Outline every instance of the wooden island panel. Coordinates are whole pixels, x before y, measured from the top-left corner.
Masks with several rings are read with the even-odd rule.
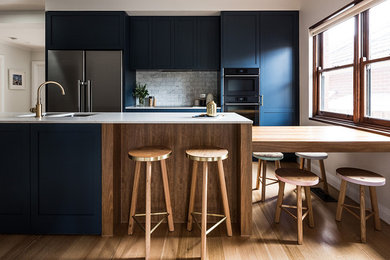
[[[161,145],[172,149],[172,156],[166,160],[174,223],[186,223],[187,219],[191,179],[192,161],[186,158],[185,150],[197,146],[217,146],[229,150],[229,157],[223,161],[228,196],[232,222],[239,224],[242,236],[250,235],[252,227],[251,188],[251,125],[229,124],[122,124],[120,125],[106,125],[103,129],[103,148],[109,148],[102,155],[108,157],[103,160],[103,189],[108,189],[102,191],[103,201],[102,225],[103,235],[111,235],[115,233],[114,227],[121,223],[128,223],[130,203],[131,199],[135,162],[128,158],[127,151],[138,147],[152,145]],[[222,213],[223,209],[219,185],[217,163],[210,163],[208,198],[208,212],[213,213]],[[165,205],[160,164],[152,162],[152,212],[165,211]],[[145,212],[145,165],[142,163],[137,208],[137,213]],[[196,212],[201,210],[201,174],[198,174],[195,208]],[[210,222],[214,221],[210,217]]]

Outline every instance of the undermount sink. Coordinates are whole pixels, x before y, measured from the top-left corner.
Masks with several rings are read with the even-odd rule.
[[[93,115],[95,114],[89,113],[59,113],[49,112],[47,113],[43,113],[42,115],[43,117],[54,118],[72,117],[88,117]],[[16,117],[25,118],[31,118],[35,117],[35,113],[31,113],[29,114],[19,115]]]

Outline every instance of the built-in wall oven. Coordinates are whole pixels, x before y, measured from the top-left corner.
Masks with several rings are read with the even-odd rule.
[[[224,79],[223,94],[223,107],[225,112],[235,112],[252,120],[254,125],[259,125],[260,117],[259,119],[260,111],[260,103],[259,68],[225,68],[223,72]]]

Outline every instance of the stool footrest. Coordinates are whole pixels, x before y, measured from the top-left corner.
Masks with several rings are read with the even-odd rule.
[[[288,205],[280,205],[281,209],[287,213],[292,217],[297,220],[298,219],[296,215],[295,215],[290,211],[286,208],[290,208],[297,209],[297,207],[296,206]],[[307,207],[302,207],[302,210],[306,210],[302,215],[302,220],[304,220],[308,214],[309,213],[309,209],[308,211]]]
[[[267,184],[268,183],[265,184],[266,186],[274,184],[279,183],[279,180],[274,178],[270,178],[266,177],[266,180],[270,180],[274,182],[272,182]],[[259,180],[262,184],[263,182],[263,181],[261,177],[260,176]]]
[[[152,213],[149,215],[154,216],[163,216],[163,218],[151,229],[150,234],[151,234],[156,230],[159,225],[161,225],[164,220],[168,218],[169,214],[168,212],[155,212],[157,213]],[[143,225],[138,221],[136,217],[144,217],[147,215],[144,213],[140,213],[142,214],[136,214],[132,216],[132,217],[138,226],[145,232],[147,232],[146,231]]]
[[[210,228],[206,230],[206,235],[207,235],[212,231],[219,225],[225,221],[227,217],[224,215],[220,214],[208,213],[207,216],[220,217],[221,219],[211,227]],[[192,212],[191,214],[193,217],[194,221],[200,230],[201,228],[201,222],[200,224],[194,215],[202,215],[202,213],[198,212]]]
[[[352,208],[360,210],[360,208],[361,207],[352,205],[346,204],[342,204],[341,207],[342,207],[346,210],[352,215],[358,219],[360,219],[360,215],[359,215],[354,211],[350,208]],[[373,216],[376,213],[370,210],[366,209],[364,210],[369,213],[365,218],[366,220]]]

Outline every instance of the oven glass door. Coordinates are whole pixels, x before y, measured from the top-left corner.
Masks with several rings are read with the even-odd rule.
[[[234,112],[243,116],[253,121],[253,125],[255,126],[259,126],[259,105],[255,105],[237,104],[225,104],[225,112]]]
[[[259,88],[258,77],[233,77],[225,76],[224,85],[224,95],[229,96],[255,96],[259,95]]]

